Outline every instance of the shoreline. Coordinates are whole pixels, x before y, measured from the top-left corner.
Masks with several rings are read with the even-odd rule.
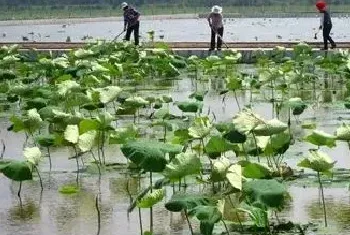
[[[64,18],[46,19],[24,20],[8,20],[0,21],[0,26],[10,26],[31,25],[54,25],[73,24],[77,24],[95,22],[107,22],[114,21],[118,22],[123,20],[121,16],[115,16],[111,17],[105,17],[83,18]],[[194,19],[199,18],[199,14],[175,14],[173,15],[145,15],[141,17],[141,20],[160,20],[181,19]]]
[[[109,22],[113,21],[118,22],[123,21],[122,16],[115,16],[111,17],[75,18],[53,18],[45,19],[23,20],[4,20],[0,21],[0,26],[10,26],[33,25],[63,25],[88,23],[97,22]],[[311,18],[318,17],[317,13],[306,12],[304,13],[255,13],[254,15],[248,14],[232,13],[228,13],[224,14],[224,18]],[[141,20],[160,20],[193,19],[201,19],[206,18],[207,14],[199,13],[195,13],[191,14],[176,14],[154,15],[146,15],[142,16]],[[333,17],[350,17],[350,12],[348,13],[332,13]]]

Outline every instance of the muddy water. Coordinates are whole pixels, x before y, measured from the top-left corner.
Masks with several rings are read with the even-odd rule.
[[[224,40],[229,41],[314,41],[313,37],[319,24],[318,16],[315,13],[315,18],[251,18],[229,19],[225,19],[225,31]],[[91,36],[96,39],[112,39],[122,31],[123,23],[120,21],[112,22],[95,22],[75,24],[69,25],[64,28],[60,25],[28,25],[6,26],[0,26],[0,41],[18,42],[22,41],[22,36],[27,36],[29,40],[42,41],[65,41],[68,35],[74,41],[80,41],[85,36]],[[141,21],[140,33],[143,41],[148,41],[147,31],[155,30],[155,40],[173,41],[187,41],[191,42],[206,41],[210,40],[210,31],[206,19],[173,19],[171,20],[145,20]],[[350,37],[348,26],[350,22],[350,18],[334,18],[332,32],[334,40],[339,41],[349,41]],[[320,40],[322,35],[319,33]],[[163,39],[159,38],[164,35]]]
[[[79,193],[74,195],[62,195],[57,191],[62,185],[74,184],[76,179],[74,160],[67,160],[72,153],[68,150],[52,150],[53,169],[50,175],[48,172],[49,167],[47,157],[40,165],[44,182],[44,190],[41,195],[38,179],[23,184],[22,196],[21,201],[17,198],[18,183],[10,181],[1,175],[0,180],[0,235],[16,235],[65,235],[96,234],[97,228],[97,213],[95,207],[95,195],[100,194],[101,220],[101,235],[130,235],[139,234],[139,223],[137,210],[127,215],[130,198],[126,187],[128,183],[130,194],[135,195],[139,191],[136,180],[132,179],[128,182],[123,171],[105,174],[99,179],[95,174],[82,173],[79,184],[81,188]],[[329,229],[322,229],[323,217],[319,194],[318,186],[304,187],[293,184],[288,188],[293,200],[287,208],[279,215],[281,219],[286,219],[303,223],[311,222],[322,225],[320,229],[309,234],[323,235],[350,234],[350,195],[347,188],[327,187],[325,192],[328,214]],[[346,120],[350,118],[349,113],[340,107],[334,105],[329,108],[323,107],[309,108],[302,116],[302,120],[311,120],[318,123],[318,128],[332,134],[340,123],[339,116]],[[189,234],[185,219],[179,214],[173,214],[166,211],[162,205],[157,205],[154,210],[155,234],[171,234],[178,235]],[[204,102],[205,106],[202,113],[206,113],[209,109],[216,114],[217,121],[226,121],[239,111],[233,95],[227,97],[225,106],[221,103],[222,98],[213,90],[220,90],[220,83],[209,82],[210,90]],[[8,122],[4,118],[0,125],[0,139],[4,139],[6,146],[5,158],[21,158],[22,147],[25,139],[23,135],[7,132]],[[176,101],[184,100],[195,89],[190,79],[184,79],[179,81],[174,81],[170,92]],[[337,162],[336,167],[350,168],[349,150],[345,144],[339,144],[336,148],[329,150],[325,149]],[[311,146],[297,142],[286,152],[286,162],[294,167],[302,155]],[[253,110],[263,117],[268,119],[272,117],[271,105],[258,96],[254,97],[259,101],[254,104]],[[107,153],[111,161],[125,162],[118,148],[112,146]],[[142,214],[144,231],[148,230],[149,220],[148,210],[144,210]],[[245,93],[239,93],[239,101],[241,105],[249,102],[249,95]],[[297,137],[305,136],[305,131],[294,127],[294,132]],[[142,185],[148,185],[148,178],[142,179]],[[171,198],[171,190],[167,190],[167,198]],[[198,89],[209,85],[197,84]],[[173,108],[173,113],[180,113],[178,109]],[[143,91],[143,95],[155,91]],[[215,231],[220,231],[220,224]],[[292,126],[296,126],[294,121]]]

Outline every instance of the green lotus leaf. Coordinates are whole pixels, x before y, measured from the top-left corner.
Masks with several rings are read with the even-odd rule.
[[[326,146],[331,148],[336,146],[336,136],[329,134],[323,131],[318,130],[314,130],[311,134],[305,137],[305,141],[309,143],[313,144],[317,146]]]
[[[167,164],[163,173],[165,177],[166,177],[172,181],[177,181],[187,176],[200,174],[201,170],[201,165],[202,167],[200,160],[196,154],[190,153],[180,153],[174,158],[172,160],[169,164]]]
[[[158,203],[162,201],[165,196],[165,189],[157,189],[152,192],[147,194],[141,198],[141,199],[137,201],[137,206],[140,208],[150,208],[157,204]]]
[[[28,147],[24,149],[23,154],[24,158],[30,163],[34,165],[38,165],[41,159],[42,155],[42,154],[39,148],[38,147],[34,147],[30,148]]]
[[[297,164],[299,165],[297,166],[311,169],[317,172],[326,173],[330,172],[328,171],[333,168],[336,162],[331,159],[327,154],[321,151],[312,150],[307,157],[302,160]]]

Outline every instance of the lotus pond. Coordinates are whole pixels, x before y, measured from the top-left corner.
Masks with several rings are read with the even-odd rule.
[[[34,52],[25,55],[15,47],[1,47],[0,76],[1,108],[0,203],[0,234],[257,234],[348,234],[350,230],[350,197],[349,193],[350,161],[348,154],[350,150],[349,100],[350,56],[345,50],[323,57],[314,57],[311,49],[306,43],[295,46],[293,58],[285,57],[285,48],[276,48],[270,56],[257,51],[257,63],[252,65],[240,64],[240,54],[235,51],[226,51],[220,56],[182,58],[173,54],[165,48],[147,50],[120,43],[97,42],[55,58],[48,54]]]

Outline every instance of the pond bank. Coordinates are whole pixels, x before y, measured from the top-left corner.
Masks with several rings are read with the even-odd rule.
[[[19,20],[0,20],[0,26],[8,26],[31,25],[65,25],[86,23],[93,22],[99,22],[122,21],[122,16],[113,16],[109,17],[99,17],[67,18],[51,18],[47,19]],[[256,12],[252,13],[225,13],[225,18],[289,18],[309,18],[318,17],[318,14],[313,12],[290,13],[276,12],[261,12],[259,13]],[[146,15],[142,16],[142,20],[164,20],[187,19],[202,19],[207,17],[207,13],[189,13],[187,14],[175,14],[153,15]],[[337,12],[332,14],[333,17],[345,18],[349,18],[349,12]]]

